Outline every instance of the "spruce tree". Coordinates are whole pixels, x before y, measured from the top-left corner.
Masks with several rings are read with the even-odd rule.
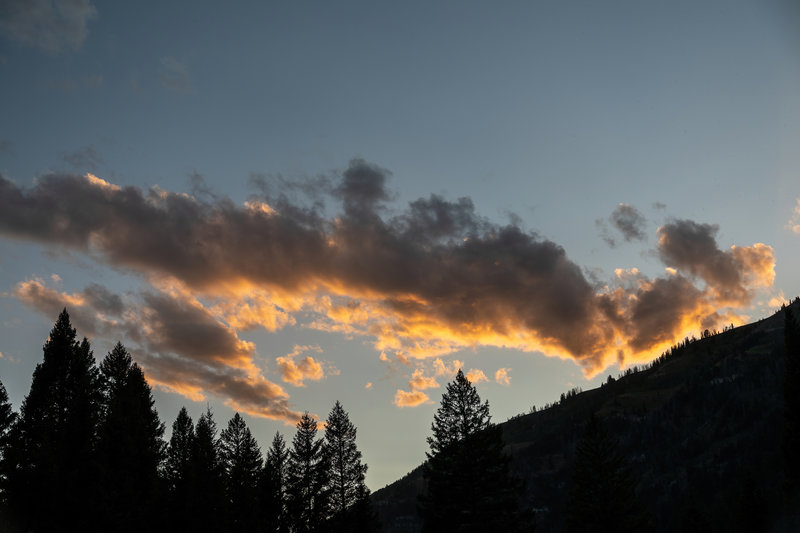
[[[617,443],[607,432],[601,422],[595,415],[591,415],[586,425],[583,435],[576,448],[574,472],[566,510],[566,520],[567,530],[572,533],[613,533],[640,532],[648,530],[647,517],[635,492],[635,480],[620,451]]]
[[[229,422],[227,428],[221,432],[220,443],[221,458],[225,474],[226,494],[226,502],[228,506],[228,523],[230,531],[254,531],[258,525],[257,505],[259,497],[258,487],[262,464],[262,456],[259,448],[244,420],[237,411]]]
[[[192,448],[190,472],[192,492],[189,523],[185,530],[203,533],[216,533],[221,530],[225,522],[223,514],[226,509],[223,470],[216,424],[211,409],[207,408],[207,412],[200,416],[195,427],[195,436]]]
[[[119,531],[139,531],[150,528],[158,516],[157,506],[161,499],[158,470],[165,453],[163,438],[164,428],[155,409],[151,390],[140,367],[133,360],[121,342],[117,344],[100,364],[103,381],[104,403],[104,414],[100,429],[98,456],[101,467],[101,482],[102,490],[100,511],[103,527]]]
[[[167,450],[166,460],[164,466],[164,476],[168,485],[172,522],[177,527],[185,527],[191,519],[191,506],[193,501],[191,472],[193,451],[195,436],[193,423],[185,407],[182,407],[179,412],[175,421],[172,425],[172,431]]]
[[[75,329],[71,325],[68,313],[65,308],[59,316],[43,348],[43,360],[34,370],[31,388],[20,409],[20,418],[13,431],[13,440],[7,452],[8,497],[12,512],[23,529],[40,531],[57,530],[68,524],[76,530],[91,530],[94,526],[94,516],[86,511],[86,502],[96,498],[94,452],[97,434],[97,425],[100,414],[100,399],[97,370],[88,341],[77,342]]]
[[[265,531],[282,533],[288,531],[288,526],[286,522],[285,497],[285,487],[286,471],[289,453],[282,435],[277,431],[267,453],[261,478],[261,494],[262,526]]]
[[[532,529],[532,516],[519,508],[523,485],[509,474],[509,457],[504,453],[501,429],[491,423],[488,402],[482,403],[476,390],[460,369],[454,380],[448,384],[432,424],[432,436],[427,439],[431,450],[422,471],[427,483],[427,493],[419,499],[424,532],[526,531]]]
[[[7,466],[6,455],[6,451],[10,441],[10,435],[12,427],[16,419],[16,415],[13,411],[5,387],[0,380],[0,530],[11,530],[9,512],[7,507],[6,488],[7,481],[6,470]]]
[[[324,448],[329,465],[331,516],[328,530],[346,532],[372,530],[374,519],[369,498],[369,491],[364,482],[367,465],[361,464],[361,453],[357,448],[355,441],[357,431],[339,402],[337,400],[327,419],[325,429],[325,443]]]
[[[323,439],[316,439],[317,423],[306,411],[296,426],[297,430],[292,442],[286,473],[286,491],[288,520],[291,531],[304,533],[314,531],[321,531],[323,526],[329,515],[329,503],[330,497],[327,459],[323,451]]]

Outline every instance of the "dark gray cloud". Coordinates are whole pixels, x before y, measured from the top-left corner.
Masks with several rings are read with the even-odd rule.
[[[609,218],[612,226],[618,230],[622,235],[625,241],[629,242],[635,240],[641,241],[646,239],[646,235],[645,230],[647,222],[646,218],[634,207],[628,204],[619,204]]]
[[[29,46],[37,47],[49,53],[57,53],[66,49],[78,50],[86,38],[88,21],[97,15],[96,9],[89,0],[4,0],[0,5],[0,34]]]
[[[79,172],[87,172],[97,173],[100,167],[105,164],[103,159],[93,146],[91,145],[82,148],[74,152],[63,155],[63,160]]]
[[[658,344],[667,336],[709,314],[708,298],[719,302],[724,287],[728,302],[743,303],[774,263],[770,248],[763,245],[720,252],[713,239],[713,227],[683,221],[659,229],[659,252],[665,264],[682,273],[713,281],[714,293],[698,289],[680,274],[602,294],[558,244],[521,229],[518,224],[496,225],[477,215],[468,197],[450,202],[436,195],[410,203],[406,211],[387,218],[387,170],[355,158],[344,172],[319,181],[326,192],[305,205],[290,199],[291,187],[281,187],[280,180],[257,179],[263,194],[240,207],[224,197],[205,202],[183,195],[152,189],[122,188],[94,179],[70,175],[45,175],[31,189],[22,189],[0,177],[0,234],[84,251],[116,267],[135,270],[146,276],[173,277],[198,293],[220,297],[238,283],[245,292],[270,291],[304,302],[287,306],[313,306],[329,329],[377,337],[376,346],[421,357],[445,352],[448,348],[493,344],[570,356],[588,369],[597,369],[621,350],[634,355]],[[160,350],[196,353],[196,360],[207,363],[200,346],[166,345],[186,337],[201,338],[181,325],[153,322]],[[620,210],[620,225],[635,239],[643,229],[633,208]],[[148,299],[146,307],[164,315],[177,315],[172,303]],[[347,300],[344,304],[308,302],[326,293]],[[679,296],[666,293],[680,284],[684,289]],[[214,346],[213,338],[198,344]],[[187,308],[182,311],[188,318],[194,310]],[[661,300],[660,308],[646,303]]]

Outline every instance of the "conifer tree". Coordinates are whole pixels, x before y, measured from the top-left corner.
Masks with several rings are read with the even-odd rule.
[[[7,392],[1,380],[0,382],[0,530],[4,529],[10,529],[10,519],[8,512],[6,497],[6,484],[7,480],[6,471],[7,466],[6,459],[6,451],[10,441],[10,435],[12,427],[16,419],[16,415],[13,411],[8,399]]]
[[[85,502],[95,499],[95,471],[93,457],[97,434],[97,425],[100,414],[100,400],[97,369],[88,341],[78,342],[65,308],[59,316],[43,348],[43,361],[35,367],[30,391],[21,405],[19,422],[15,425],[13,441],[7,452],[8,498],[13,511],[21,527],[26,530],[59,530],[66,522],[77,530],[92,529],[93,516],[85,510]]]
[[[532,516],[520,509],[519,501],[522,493],[522,483],[509,475],[509,457],[504,454],[501,429],[491,423],[488,402],[482,403],[476,390],[460,369],[454,380],[448,384],[432,424],[433,435],[427,439],[431,450],[427,455],[428,459],[424,466],[423,474],[427,482],[427,493],[420,498],[424,532],[526,531],[532,529]]]
[[[261,479],[261,490],[262,526],[265,531],[281,533],[288,531],[285,505],[286,501],[285,492],[286,471],[289,453],[282,435],[277,431],[266,456]]]
[[[800,436],[800,325],[790,307],[784,307],[785,373],[783,386],[784,402],[784,430],[782,446],[786,469],[786,474],[789,487],[793,490],[800,489]]]
[[[151,390],[140,367],[134,362],[122,343],[118,343],[100,364],[103,384],[104,414],[100,429],[98,456],[101,467],[102,507],[103,527],[120,531],[138,531],[149,528],[157,516],[157,505],[160,500],[159,466],[164,456],[165,446],[163,439],[164,428],[155,409]]]
[[[329,465],[329,470],[331,501],[331,520],[327,530],[347,532],[371,530],[373,519],[368,489],[364,481],[367,465],[361,464],[361,453],[357,448],[355,441],[357,431],[339,402],[337,400],[327,419],[325,429],[325,443],[324,448]]]
[[[223,517],[224,511],[228,508],[224,504],[225,496],[223,470],[217,433],[217,426],[210,408],[200,416],[195,427],[195,437],[193,442],[190,469],[192,493],[189,524],[186,530],[201,533],[216,533],[221,530],[224,522]]]
[[[167,482],[170,495],[172,522],[178,527],[185,527],[191,519],[192,491],[192,481],[191,476],[192,458],[195,436],[193,423],[185,407],[182,407],[179,412],[175,421],[172,425],[172,431],[167,450],[166,460],[164,466],[164,476]]]
[[[616,442],[607,432],[600,421],[595,415],[591,415],[576,449],[574,472],[566,510],[566,523],[568,532],[583,533],[641,532],[648,530],[647,517],[635,492],[635,481],[631,472],[619,450]]]
[[[226,502],[228,506],[229,527],[231,531],[252,531],[256,529],[258,524],[257,504],[259,499],[258,486],[262,465],[262,456],[259,448],[244,420],[237,411],[229,422],[227,428],[222,431],[220,438],[221,458],[225,474],[226,494]]]
[[[288,520],[292,532],[303,532],[320,531],[329,514],[329,490],[327,458],[323,452],[323,440],[316,438],[317,430],[317,423],[306,411],[296,426],[297,430],[292,442],[286,473],[286,489]]]

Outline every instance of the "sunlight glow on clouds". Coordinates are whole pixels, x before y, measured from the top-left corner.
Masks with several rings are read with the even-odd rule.
[[[511,379],[509,375],[511,368],[507,368],[503,367],[505,368],[500,368],[496,371],[495,376],[495,380],[498,384],[506,386],[510,386],[511,382]]]
[[[445,363],[440,357],[460,349],[493,346],[542,353],[575,361],[589,377],[614,363],[622,365],[649,360],[687,334],[745,320],[736,311],[751,305],[757,290],[773,286],[775,262],[772,247],[759,243],[720,249],[716,240],[718,226],[674,219],[657,228],[657,255],[668,271],[666,277],[649,278],[635,268],[621,269],[599,289],[559,245],[510,223],[501,227],[478,215],[468,197],[451,202],[435,195],[411,202],[403,213],[388,215],[387,170],[356,158],[341,174],[315,178],[312,206],[290,202],[285,195],[264,185],[262,193],[241,206],[226,198],[201,199],[152,187],[149,191],[113,185],[93,175],[49,174],[25,190],[0,175],[0,235],[81,252],[101,263],[138,274],[152,288],[124,298],[94,284],[75,294],[59,293],[35,279],[20,283],[15,294],[22,302],[51,316],[66,304],[88,334],[113,334],[137,344],[143,367],[158,385],[197,399],[207,392],[227,396],[231,404],[250,413],[287,420],[296,415],[283,388],[267,380],[254,362],[256,346],[239,338],[239,332],[256,328],[274,331],[293,325],[369,339],[382,360],[419,363],[409,378],[410,391],[397,390],[393,403],[405,407],[429,402],[424,390],[439,386],[438,376],[450,380],[462,362]],[[299,352],[276,358],[283,380],[296,386],[325,377],[325,366],[310,355],[298,360]],[[645,221],[632,206],[621,204],[612,220],[629,240],[641,240]],[[489,381],[482,370],[471,369],[466,375],[474,382]],[[498,370],[494,380],[505,385],[511,380]],[[341,210],[327,215],[330,202]]]

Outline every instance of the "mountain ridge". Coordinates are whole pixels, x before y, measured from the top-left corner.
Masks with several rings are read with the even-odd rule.
[[[712,524],[710,531],[734,531],[749,520],[779,523],[783,482],[780,445],[783,412],[782,381],[784,363],[783,308],[767,318],[698,339],[686,339],[638,371],[627,370],[619,379],[610,379],[600,387],[580,392],[573,390],[549,408],[516,416],[501,424],[508,454],[512,455],[512,470],[527,483],[525,503],[537,511],[538,532],[563,532],[563,517],[576,444],[591,413],[597,413],[618,441],[619,446],[639,481],[638,492],[652,516],[655,531],[680,531],[691,521]],[[386,531],[395,533],[419,531],[420,523],[416,513],[416,495],[425,488],[420,465],[402,478],[373,493],[373,502]],[[800,298],[789,305],[800,316]],[[760,516],[738,517],[731,509]],[[740,505],[749,497],[748,505]]]

